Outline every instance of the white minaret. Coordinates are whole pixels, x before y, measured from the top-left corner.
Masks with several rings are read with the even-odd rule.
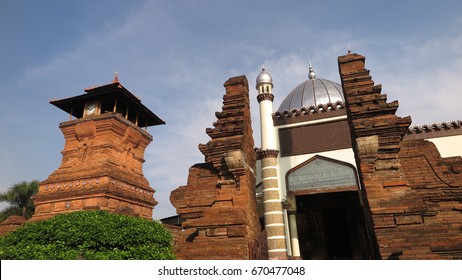
[[[268,251],[269,259],[287,259],[286,234],[284,220],[284,213],[278,181],[278,144],[276,130],[273,124],[273,104],[274,96],[272,92],[273,87],[272,78],[268,72],[263,68],[256,80],[256,88],[258,91],[257,99],[259,103],[260,113],[261,141],[261,150],[259,155],[261,159],[262,175],[263,198],[265,217],[265,226],[267,234]]]
[[[256,87],[258,91],[258,95],[257,99],[259,103],[260,113],[261,140],[261,150],[278,150],[276,135],[272,117],[273,111],[273,104],[274,96],[272,93],[273,84],[272,82],[272,78],[268,72],[263,68],[261,73],[258,76],[256,80]]]

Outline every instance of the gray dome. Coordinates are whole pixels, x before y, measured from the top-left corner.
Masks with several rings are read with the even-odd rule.
[[[325,105],[329,103],[344,102],[344,99],[342,87],[337,83],[326,79],[317,78],[313,75],[309,75],[310,78],[293,89],[283,101],[277,111],[279,112],[290,111],[294,109],[299,109],[305,107],[317,107],[320,105]]]
[[[267,83],[272,84],[272,78],[270,74],[263,68],[260,74],[257,76],[256,81],[256,85],[260,84],[261,83]]]

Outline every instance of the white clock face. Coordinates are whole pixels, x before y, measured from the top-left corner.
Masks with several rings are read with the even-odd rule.
[[[90,103],[92,104],[87,105],[86,110],[86,115],[93,115],[95,113],[96,109],[96,104],[94,103]]]

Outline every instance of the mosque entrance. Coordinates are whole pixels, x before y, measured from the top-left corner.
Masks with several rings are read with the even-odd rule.
[[[320,194],[300,195],[296,197],[297,205],[297,225],[301,256],[304,259],[310,260],[319,259],[341,259],[345,260],[358,259],[370,259],[369,243],[367,238],[366,229],[362,207],[360,203],[359,196],[357,191],[345,191],[341,192],[325,193]]]

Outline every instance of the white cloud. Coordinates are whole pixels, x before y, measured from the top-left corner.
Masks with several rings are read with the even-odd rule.
[[[146,161],[144,169],[145,175],[152,184],[152,186],[156,191],[155,197],[159,201],[159,205],[155,208],[154,217],[159,218],[167,216],[174,215],[175,211],[171,205],[169,200],[170,192],[174,189],[187,183],[188,171],[193,164],[205,162],[204,157],[198,149],[198,143],[206,143],[211,139],[204,130],[208,127],[213,127],[212,124],[216,119],[214,115],[214,111],[220,111],[220,95],[216,95],[216,100],[209,100],[190,102],[188,107],[173,109],[177,116],[172,120],[173,124],[169,127],[168,122],[165,128],[158,130],[161,132],[156,132],[156,127],[150,129],[150,133],[154,136],[154,141],[145,157]],[[224,95],[224,88],[221,94]]]
[[[419,44],[409,45],[404,42],[389,56],[381,56],[375,53],[373,66],[368,65],[368,57],[365,66],[371,70],[371,74],[376,83],[383,84],[383,92],[389,95],[389,101],[397,99],[401,104],[397,115],[404,116],[411,115],[414,124],[420,124],[447,121],[461,118],[457,102],[461,93],[460,73],[462,72],[462,36],[454,37],[427,38]]]

